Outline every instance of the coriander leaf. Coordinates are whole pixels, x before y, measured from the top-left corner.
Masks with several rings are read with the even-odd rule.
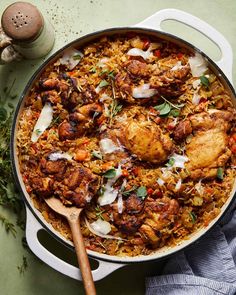
[[[99,75],[100,76],[104,75],[104,74],[108,73],[108,69],[105,69],[101,71]]]
[[[5,121],[7,118],[7,111],[4,107],[0,107],[0,121]]]
[[[191,219],[192,223],[195,223],[197,219],[197,217],[194,212],[189,212],[189,215]]]
[[[116,175],[116,170],[113,168],[112,168],[108,170],[103,174],[104,177],[110,179],[115,177]]]
[[[114,74],[114,70],[113,70],[108,73],[108,77],[114,80],[115,78]]]
[[[175,159],[174,158],[170,158],[167,164],[166,165],[166,166],[171,167],[174,165],[175,161]]]
[[[105,87],[109,85],[109,82],[105,81],[107,80],[102,80],[99,84],[100,89],[101,88]]]
[[[159,111],[160,116],[165,116],[169,114],[171,110],[171,108],[170,104],[169,104],[165,102],[166,103],[164,103],[160,105],[155,106],[154,109]]]
[[[169,114],[170,116],[177,117],[180,115],[180,110],[176,109],[172,109]]]
[[[137,186],[134,186],[130,189],[122,192],[121,191],[122,195],[127,196],[128,196],[134,191],[137,189]]]
[[[200,78],[201,84],[208,88],[210,83],[208,78],[205,76],[204,75],[200,76]]]
[[[102,160],[103,156],[102,158],[102,155],[100,151],[93,150],[95,151],[91,151],[93,152],[91,153],[93,157],[97,158],[101,160]]]
[[[217,178],[221,180],[223,180],[223,176],[224,178],[223,173],[223,168],[219,167],[217,170]]]
[[[137,191],[137,197],[141,198],[143,201],[147,195],[147,191],[145,186],[142,186],[138,188]]]
[[[75,54],[74,56],[73,54],[73,59],[75,60],[79,60],[83,57],[79,54]]]
[[[91,73],[96,73],[96,67],[94,66],[95,67],[91,67],[89,71]]]
[[[35,131],[36,135],[39,135],[43,132],[39,129],[36,129]]]
[[[105,191],[105,187],[103,186],[101,186],[98,191],[98,195],[100,196],[104,196],[103,195]]]

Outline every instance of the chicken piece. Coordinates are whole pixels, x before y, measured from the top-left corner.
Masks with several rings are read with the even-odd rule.
[[[46,91],[40,93],[43,104],[45,104],[47,102],[51,103],[52,105],[56,105],[57,103],[61,103],[61,99],[56,90],[50,90]]]
[[[166,160],[173,149],[173,144],[168,134],[163,134],[160,127],[155,124],[154,122],[145,120],[140,120],[132,118],[127,120],[127,122],[124,127],[118,134],[119,139],[124,146],[133,154],[137,156],[140,160],[147,161],[153,163],[161,163]]]
[[[136,214],[141,212],[144,206],[144,203],[141,198],[137,197],[135,194],[133,194],[129,196],[125,202],[125,206],[126,212],[128,212],[130,214]]]
[[[157,247],[160,239],[158,235],[161,235],[161,231],[166,229],[170,223],[174,221],[175,216],[177,216],[179,211],[179,205],[177,200],[168,198],[169,197],[163,197],[162,199],[151,201],[146,202],[145,206],[146,216],[144,223],[139,230],[145,237],[153,246]]]
[[[153,88],[157,89],[159,94],[162,95],[169,97],[176,97],[181,95],[184,91],[183,86],[187,78],[189,71],[189,66],[184,66],[184,67],[174,70],[170,69],[157,76],[152,76],[150,80],[151,84],[151,88]]]
[[[37,175],[37,176],[32,175],[29,179],[29,183],[32,188],[33,192],[38,195],[45,198],[51,196],[53,193],[53,180],[49,177],[42,177]]]
[[[127,70],[131,75],[137,77],[135,76],[146,77],[150,75],[149,67],[145,62],[141,62],[137,60],[132,60],[127,63]]]
[[[71,113],[69,116],[69,122],[65,121],[60,124],[58,128],[59,139],[62,141],[69,139],[74,139],[85,134],[92,127],[96,124],[98,118],[101,116],[102,112],[102,108],[99,104],[95,103],[91,104],[88,104],[76,109],[75,112]]]
[[[135,100],[132,96],[132,84],[129,75],[126,73],[118,73],[115,77],[115,84],[116,88],[118,91],[120,95],[118,96],[122,97],[120,98],[130,103],[135,102]]]
[[[77,167],[77,168],[67,171],[67,173],[63,182],[65,186],[62,193],[64,197],[68,199],[74,204],[79,207],[83,207],[87,205],[91,200],[97,192],[98,188],[99,177],[92,173],[89,169],[82,166]]]
[[[138,230],[142,223],[142,217],[137,216],[124,213],[121,215],[114,213],[113,215],[115,224],[119,229],[122,232],[126,234],[132,234],[138,231]]]
[[[192,133],[192,126],[190,120],[184,120],[180,122],[176,127],[173,133],[174,139],[177,141],[181,141],[183,137],[184,137],[184,138]]]
[[[42,172],[47,175],[55,175],[58,177],[56,178],[61,178],[64,174],[66,170],[67,166],[67,161],[64,159],[59,159],[55,161],[47,160],[44,158],[42,158],[40,162],[40,167]]]
[[[157,247],[159,243],[160,239],[156,234],[154,230],[153,231],[152,227],[146,224],[143,224],[140,228],[139,230],[144,236],[146,240],[154,246]]]
[[[211,109],[207,112],[202,113],[190,116],[188,120],[193,131],[193,136],[190,141],[186,146],[186,155],[190,161],[186,163],[186,168],[189,170],[191,178],[195,179],[204,177],[207,178],[215,177],[217,174],[217,168],[224,166],[231,155],[231,153],[228,147],[228,137],[226,133],[230,126],[230,122],[233,120],[233,116],[232,112]],[[183,132],[184,128],[181,127],[182,122],[177,127],[174,133],[179,140],[184,138],[189,133]],[[184,124],[186,124],[186,120]]]

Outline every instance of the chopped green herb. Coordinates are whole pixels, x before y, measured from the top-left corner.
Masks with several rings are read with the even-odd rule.
[[[99,75],[100,76],[101,76],[108,73],[108,69],[105,69],[101,71]]]
[[[24,255],[23,257],[23,260],[21,265],[19,266],[17,266],[18,271],[19,269],[20,274],[22,274],[22,276],[25,272],[28,266],[27,259]]]
[[[105,87],[109,85],[109,82],[105,81],[107,80],[102,80],[99,84],[100,89],[101,88]]]
[[[93,67],[91,67],[89,71],[91,73],[96,73],[96,71],[97,71],[95,66]]]
[[[159,111],[160,116],[165,116],[169,114],[171,110],[171,106],[167,103],[165,101],[165,103],[155,106],[154,109]]]
[[[147,191],[145,186],[142,186],[138,188],[136,192],[137,193],[137,197],[141,198],[143,201],[147,195]]]
[[[178,117],[180,114],[180,110],[176,109],[172,109],[169,114],[170,115],[174,117]]]
[[[0,107],[0,121],[5,121],[7,118],[7,111],[4,107]]]
[[[133,186],[131,189],[121,192],[123,196],[128,196],[134,191],[137,189],[137,186]]]
[[[98,191],[98,195],[101,196],[103,195],[105,191],[105,187],[103,186],[101,186]]]
[[[93,150],[95,151],[91,151],[93,152],[91,153],[93,157],[97,158],[101,160],[102,160],[103,156],[102,158],[102,155],[100,151]]]
[[[16,232],[15,225],[8,220],[7,219],[7,218],[1,215],[0,216],[0,220],[5,227],[6,232],[8,233],[9,231],[15,238],[16,236]]]
[[[59,115],[54,118],[53,119],[50,125],[51,128],[52,126],[57,124],[60,123],[61,119]]]
[[[105,211],[106,210],[102,210],[100,206],[98,204],[96,208],[95,206],[95,209],[96,213],[95,213],[97,218],[99,218],[103,220],[104,220],[104,217],[102,215]]]
[[[194,212],[189,212],[189,215],[191,219],[192,223],[195,223],[197,219],[197,217]]]
[[[108,73],[108,77],[114,80],[115,78],[114,73],[115,75],[114,70],[113,70]]]
[[[104,177],[110,179],[115,177],[116,175],[116,169],[112,168],[108,170],[103,174]]]
[[[200,78],[201,84],[208,88],[210,83],[208,78],[205,76],[204,75],[200,76]]]
[[[82,57],[82,55],[80,54],[75,54],[74,56],[73,54],[73,59],[76,60],[80,60]]]
[[[36,135],[39,135],[43,132],[39,129],[36,129],[35,131]]]
[[[167,164],[165,165],[168,167],[172,167],[174,165],[175,161],[175,159],[174,158],[170,158]]]
[[[217,170],[217,177],[219,180],[223,180],[223,176],[224,178],[223,173],[223,168],[219,167]]]

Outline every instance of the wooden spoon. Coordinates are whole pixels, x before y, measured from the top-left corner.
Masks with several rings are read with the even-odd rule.
[[[82,276],[84,287],[87,295],[96,295],[95,287],[92,275],[89,261],[85,247],[83,238],[80,226],[80,213],[82,212],[83,208],[72,207],[68,207],[64,206],[62,202],[58,198],[52,197],[45,200],[49,207],[58,213],[66,218],[70,226],[71,230],[76,253],[79,266]]]

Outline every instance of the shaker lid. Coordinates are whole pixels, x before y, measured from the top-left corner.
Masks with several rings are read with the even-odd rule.
[[[37,38],[41,31],[43,27],[44,23],[43,18],[37,7],[27,2],[15,2],[6,8],[3,13],[1,21],[2,27],[6,34],[14,40],[19,41],[32,41]]]

